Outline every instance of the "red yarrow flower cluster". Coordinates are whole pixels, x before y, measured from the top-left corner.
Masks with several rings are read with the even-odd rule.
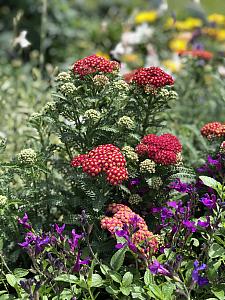
[[[155,134],[150,134],[145,136],[141,141],[141,143],[136,146],[135,150],[138,155],[142,156],[146,156],[155,162],[155,163],[163,165],[169,165],[176,164],[178,160],[178,155],[181,151],[182,150],[182,146],[176,136],[168,133],[160,136],[156,136]]]
[[[213,53],[205,50],[182,50],[177,53],[181,56],[189,56],[202,59],[207,60],[211,60],[213,57]]]
[[[171,75],[168,74],[158,67],[150,67],[146,68],[140,68],[133,74],[131,83],[132,82],[136,83],[137,85],[145,87],[146,86],[151,86],[155,88],[163,87],[167,85],[172,85],[174,84],[174,80]]]
[[[149,231],[146,222],[139,215],[134,212],[127,206],[120,204],[113,203],[109,205],[107,211],[110,213],[115,214],[111,217],[104,217],[101,221],[101,227],[108,230],[114,237],[117,230],[122,229],[124,225],[129,226],[132,219],[137,219],[137,230],[133,234],[131,238],[132,243],[137,246],[147,245],[147,252],[153,251],[157,251],[158,247],[158,242],[157,238],[153,234],[153,233]],[[140,249],[144,255],[144,249]]]
[[[201,132],[202,136],[203,136],[210,140],[210,139],[220,137],[224,137],[225,135],[225,124],[218,122],[211,122],[206,124],[201,128]]]
[[[87,154],[82,154],[75,156],[71,162],[71,167],[77,167],[81,166],[83,171],[91,176],[96,176],[103,172],[106,174],[106,180],[112,185],[120,185],[123,181],[128,179],[128,173],[126,167],[126,161],[124,157],[119,148],[111,144],[104,144],[106,145],[101,145],[97,147],[92,150]]]
[[[119,69],[119,63],[115,61],[111,61],[106,59],[103,57],[95,55],[91,55],[75,62],[73,69],[74,74],[79,74],[77,75],[83,76],[91,74],[102,73],[111,73],[114,71]]]

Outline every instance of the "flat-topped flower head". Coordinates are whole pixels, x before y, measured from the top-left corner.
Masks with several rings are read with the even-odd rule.
[[[158,88],[163,87],[167,85],[172,85],[174,84],[174,80],[171,75],[168,74],[158,67],[150,67],[146,68],[141,68],[136,71],[133,76],[131,82],[135,83],[140,86],[144,87],[147,86],[151,86],[155,88]]]
[[[137,145],[135,149],[138,155],[142,156],[146,156],[157,164],[168,165],[176,164],[178,159],[178,155],[181,151],[182,150],[182,146],[179,141],[177,137],[171,134],[167,133],[160,136],[153,134],[146,135],[141,141],[142,142],[138,145]]]
[[[218,138],[224,136],[225,136],[225,124],[218,122],[211,122],[206,124],[201,128],[201,132],[202,136],[203,136],[210,140],[210,139],[214,138]]]
[[[89,56],[75,62],[73,69],[74,74],[78,74],[82,77],[86,75],[101,73],[111,73],[119,69],[119,63],[115,61],[111,61],[103,57],[94,54],[94,55]]]

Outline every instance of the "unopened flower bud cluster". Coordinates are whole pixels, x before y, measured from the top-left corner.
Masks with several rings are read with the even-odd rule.
[[[136,205],[140,204],[143,200],[141,196],[137,194],[133,194],[129,197],[128,202],[132,205]]]
[[[136,152],[135,153],[135,149],[130,146],[125,146],[121,149],[123,153],[128,160],[134,161],[138,161],[138,156]]]
[[[128,116],[123,116],[118,120],[118,124],[119,126],[124,128],[127,129],[131,130],[134,126],[134,123],[132,119]]]
[[[88,109],[90,110],[87,110],[84,114],[85,119],[95,122],[98,122],[101,116],[101,113],[99,111],[92,109]]]
[[[7,202],[7,197],[2,195],[0,195],[0,207],[3,207]]]
[[[64,83],[64,84],[60,86],[60,90],[62,93],[63,94],[68,96],[73,95],[73,94],[76,90],[76,88],[74,84],[70,82],[68,82]]]
[[[143,173],[147,172],[151,174],[155,173],[156,169],[155,171],[156,166],[155,162],[149,159],[147,159],[145,160],[140,163],[140,171]]]
[[[37,153],[32,149],[30,148],[22,150],[17,156],[17,160],[18,158],[19,163],[29,165],[34,165],[36,163],[37,159]]]
[[[61,74],[60,72],[56,78],[56,82],[57,81],[67,82],[71,80],[71,76],[70,73],[65,72],[61,72]]]

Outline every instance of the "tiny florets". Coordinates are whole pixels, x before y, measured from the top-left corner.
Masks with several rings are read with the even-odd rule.
[[[132,119],[128,116],[121,116],[123,117],[119,118],[118,123],[119,126],[124,128],[127,129],[131,130],[134,126],[134,123]]]
[[[98,74],[94,76],[93,81],[96,86],[98,86],[102,87],[108,84],[109,82],[109,80],[107,76]]]
[[[133,82],[140,86],[152,86],[156,88],[162,87],[168,85],[173,85],[174,83],[174,81],[171,75],[168,74],[158,67],[150,67],[148,68],[141,68],[136,71],[133,76],[131,82]]]
[[[69,96],[73,94],[76,90],[76,88],[74,84],[70,82],[68,82],[64,83],[64,84],[60,86],[60,89],[61,93],[67,95],[65,96]]]
[[[18,158],[19,163],[27,165],[34,165],[36,163],[37,159],[37,153],[32,149],[30,148],[22,150],[17,156],[17,160]]]
[[[92,55],[75,62],[73,70],[74,74],[79,74],[82,78],[83,76],[98,73],[113,73],[114,71],[119,69],[119,65],[116,61],[112,61],[108,60],[103,57],[95,55]]]
[[[129,146],[125,146],[121,149],[126,158],[132,161],[138,161],[138,156],[136,152],[135,153],[135,149]]]
[[[202,136],[203,136],[210,140],[210,139],[220,137],[225,136],[225,124],[218,122],[211,122],[206,124],[201,128],[201,132]]]
[[[101,113],[99,111],[92,109],[88,109],[90,110],[85,111],[84,116],[84,118],[93,122],[94,123],[98,122],[101,116]]]
[[[155,173],[156,169],[155,171],[156,166],[155,162],[149,159],[147,159],[143,161],[140,164],[140,171],[143,173],[147,172],[150,173]]]
[[[162,185],[163,185],[163,181],[162,181],[161,177],[153,177],[152,179],[151,177],[151,182],[150,186],[152,189],[159,190]]]
[[[106,180],[112,185],[118,185],[128,178],[128,173],[126,167],[126,161],[124,157],[119,148],[111,144],[104,144],[106,145],[101,145],[97,147],[92,150],[87,154],[82,154],[75,156],[71,162],[71,166],[76,167],[81,166],[83,171],[91,176],[96,176],[103,172],[106,174]]]
[[[71,80],[71,76],[70,73],[65,72],[61,72],[61,74],[60,72],[56,78],[56,82],[57,81],[67,82]]]
[[[137,194],[133,194],[129,197],[128,202],[132,205],[136,205],[140,204],[143,200],[141,196]]]
[[[7,197],[2,195],[0,195],[0,207],[3,207],[7,202]]]
[[[179,141],[174,135],[170,134],[164,134],[160,136],[156,136],[155,134],[149,134],[142,139],[140,144],[136,146],[135,151],[141,156],[146,156],[153,161],[158,164],[167,165],[176,164],[178,159],[178,155],[181,151],[182,150],[182,146]]]
[[[137,246],[139,245],[140,247],[139,249],[143,254],[149,252],[151,250],[156,251],[158,248],[158,242],[157,238],[153,234],[153,233],[149,231],[146,223],[143,218],[142,218],[137,214],[133,212],[130,208],[124,205],[120,204],[112,203],[114,204],[110,204],[107,211],[114,214],[113,217],[104,217],[101,221],[101,227],[108,230],[114,237],[117,230],[122,229],[124,225],[130,228],[131,220],[135,218],[137,221],[136,225],[137,229],[133,234],[131,238],[132,243]],[[143,250],[144,243],[147,248],[147,252]]]

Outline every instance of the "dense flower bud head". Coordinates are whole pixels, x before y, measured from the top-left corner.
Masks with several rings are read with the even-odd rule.
[[[141,68],[137,70],[134,74],[132,78],[132,82],[133,82],[140,86],[152,86],[156,88],[162,87],[168,85],[173,85],[174,83],[174,81],[171,75],[168,74],[158,67],[150,67],[146,68]]]
[[[17,156],[18,162],[25,165],[34,165],[36,163],[37,159],[37,154],[33,149],[29,148],[27,149],[25,149],[20,152]]]
[[[213,58],[213,53],[205,50],[201,50],[195,49],[197,50],[182,50],[177,53],[181,56],[188,56],[202,59],[207,60],[209,60]]]
[[[70,82],[68,82],[64,83],[64,84],[60,86],[60,89],[61,93],[68,96],[73,94],[76,90],[76,88],[74,84]]]
[[[132,119],[128,116],[121,116],[123,117],[119,118],[118,123],[119,126],[123,128],[131,130],[134,126],[134,123]]]
[[[202,136],[203,136],[210,140],[211,139],[216,137],[220,137],[225,136],[225,125],[219,122],[211,122],[206,124],[201,128],[201,132]]]
[[[62,72],[58,74],[56,78],[56,82],[57,81],[67,82],[71,80],[71,76],[70,73],[66,72]]]
[[[105,75],[98,74],[94,76],[93,81],[96,86],[98,86],[102,87],[108,84],[109,82],[108,76],[107,78]]]
[[[140,204],[143,200],[141,196],[137,194],[133,194],[129,197],[128,202],[132,205],[136,205]]]
[[[84,118],[93,122],[98,122],[101,116],[100,112],[94,109],[90,109],[86,111],[85,110],[84,117]]]
[[[121,149],[126,158],[132,161],[138,161],[138,156],[136,152],[135,153],[135,149],[129,146],[125,146]]]
[[[7,202],[7,197],[2,195],[0,195],[0,207],[3,207]]]
[[[158,242],[157,238],[153,234],[153,233],[149,231],[146,222],[139,215],[135,213],[126,205],[113,203],[109,205],[107,211],[115,214],[111,217],[104,217],[101,221],[101,227],[108,230],[111,234],[115,236],[118,231],[127,228],[128,231],[131,230],[131,234],[132,236],[130,242],[134,244],[135,246],[139,245],[142,247],[144,241],[147,245],[148,252],[151,248],[155,252],[158,248]],[[140,251],[144,254],[144,249],[141,248]],[[133,228],[136,230],[132,232]]]
[[[155,173],[156,170],[155,169],[156,165],[155,162],[149,159],[147,159],[143,161],[140,164],[140,170],[142,173],[146,172],[151,173]]]
[[[119,65],[118,62],[108,60],[103,57],[95,55],[92,55],[75,62],[73,70],[74,74],[78,74],[82,77],[86,75],[98,73],[111,73],[119,69]]]
[[[155,134],[150,134],[148,135],[147,135],[142,139],[140,144],[136,146],[135,151],[141,156],[147,155],[151,160],[158,164],[167,165],[176,164],[179,158],[178,154],[182,151],[182,146],[176,136],[175,136],[171,134],[164,134],[160,136],[156,136]]]
[[[87,154],[75,156],[71,162],[71,166],[74,167],[82,166],[82,171],[92,176],[96,176],[102,172],[106,172],[106,179],[109,183],[113,185],[117,185],[121,184],[124,180],[128,179],[128,173],[126,167],[126,161],[124,157],[119,148],[111,144],[104,144],[106,145],[101,145],[97,147],[92,150]]]

